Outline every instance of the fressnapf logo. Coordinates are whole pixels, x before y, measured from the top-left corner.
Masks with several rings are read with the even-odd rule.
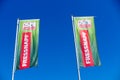
[[[78,22],[78,26],[81,28],[88,28],[92,26],[91,20],[85,19],[83,20],[79,20]]]
[[[27,22],[23,23],[23,30],[35,30],[36,28],[36,22]]]

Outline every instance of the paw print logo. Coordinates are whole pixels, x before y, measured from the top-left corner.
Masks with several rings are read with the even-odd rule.
[[[91,27],[91,21],[86,19],[82,20],[79,20],[78,22],[78,26],[81,28],[87,28]]]
[[[34,22],[25,22],[23,25],[23,30],[35,30],[36,27],[36,23]]]

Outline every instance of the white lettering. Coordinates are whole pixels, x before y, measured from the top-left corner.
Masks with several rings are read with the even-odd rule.
[[[27,65],[28,52],[28,38],[29,36],[25,34],[24,37],[24,51],[23,56],[22,67],[26,67]]]
[[[83,43],[84,47],[85,57],[86,64],[90,64],[90,55],[88,47],[88,44],[86,34],[85,32],[82,32]]]

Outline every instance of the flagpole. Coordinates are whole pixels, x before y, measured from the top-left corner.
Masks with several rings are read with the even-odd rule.
[[[77,66],[78,78],[78,80],[81,80],[80,71],[79,61],[78,56],[77,45],[75,41],[76,41],[75,28],[74,23],[73,16],[71,16],[72,20],[73,32],[74,36],[74,40],[76,52],[76,54]]]
[[[16,64],[16,53],[17,41],[17,37],[19,24],[19,19],[17,19],[17,23],[16,34],[15,46],[14,53],[14,58],[13,67],[12,76],[12,80],[14,80],[14,76]]]

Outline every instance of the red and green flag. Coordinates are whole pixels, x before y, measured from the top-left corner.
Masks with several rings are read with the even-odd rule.
[[[28,20],[18,20],[18,28],[17,26],[18,30],[17,28],[16,39],[15,51],[14,58],[14,66],[13,64],[14,68],[14,73],[16,69],[17,70],[20,70],[28,68],[35,66],[39,65],[38,64],[38,50],[39,34],[39,19],[30,19]]]
[[[94,17],[73,17],[73,23],[74,37],[76,50],[76,54],[78,59],[78,62],[79,66],[87,67],[90,66],[99,66],[101,64],[100,61],[98,53],[97,43],[96,41],[95,26],[94,21]]]

